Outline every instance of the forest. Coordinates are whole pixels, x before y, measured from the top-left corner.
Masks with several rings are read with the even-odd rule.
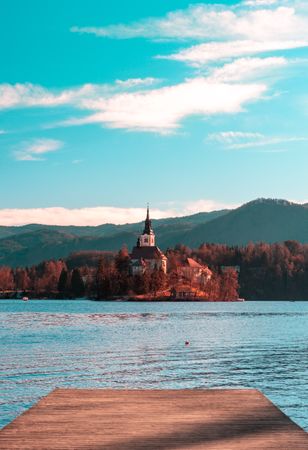
[[[252,243],[242,247],[217,244],[204,244],[195,250],[183,245],[178,245],[165,251],[168,258],[168,274],[156,270],[138,275],[131,275],[129,253],[125,247],[118,252],[85,251],[73,254],[65,259],[45,261],[35,266],[14,268],[4,266],[0,267],[0,297],[26,295],[36,298],[78,298],[109,299],[125,297],[147,296],[153,300],[162,293],[170,292],[178,283],[178,267],[189,257],[210,268],[213,274],[206,286],[203,300],[216,301],[232,301],[240,297],[249,300],[308,300],[308,245],[292,241],[274,244]]]

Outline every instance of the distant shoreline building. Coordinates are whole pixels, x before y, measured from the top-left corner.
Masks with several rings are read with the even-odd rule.
[[[155,244],[155,234],[152,228],[149,211],[149,207],[147,207],[147,213],[143,233],[138,237],[137,244],[132,250],[130,255],[131,263],[131,270],[133,275],[139,275],[143,274],[146,270],[151,271],[156,270],[162,270],[165,274],[167,271],[167,258],[159,248]]]
[[[184,280],[188,281],[192,284],[196,284],[200,287],[204,287],[207,283],[212,277],[213,273],[207,266],[199,264],[196,260],[188,257],[181,266],[177,267],[177,272],[182,281]]]

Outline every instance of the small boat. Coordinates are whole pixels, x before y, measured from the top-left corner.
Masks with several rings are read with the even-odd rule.
[[[24,301],[28,301],[29,299],[29,298],[25,296],[21,299]]]

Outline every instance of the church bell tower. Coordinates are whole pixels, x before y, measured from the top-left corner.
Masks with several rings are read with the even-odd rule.
[[[154,247],[155,245],[155,235],[151,225],[151,222],[149,212],[149,204],[147,207],[147,212],[143,233],[139,236],[138,243],[140,247]]]

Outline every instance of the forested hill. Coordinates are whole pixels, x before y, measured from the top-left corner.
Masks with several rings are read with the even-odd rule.
[[[80,237],[84,236],[91,237],[104,237],[124,232],[140,232],[143,228],[144,222],[138,222],[121,225],[116,225],[111,223],[95,226],[62,226],[50,225],[32,224],[21,226],[0,226],[0,239],[6,238],[18,235],[36,232],[37,231],[55,231]],[[218,210],[220,211],[202,212],[188,216],[160,219],[153,219],[152,224],[155,229],[160,226],[169,225],[179,226],[183,225],[187,227],[194,226],[198,224],[202,224],[219,217],[229,212],[229,210]]]
[[[250,242],[280,242],[288,240],[296,240],[302,243],[308,243],[308,210],[307,205],[301,205],[281,200],[258,199],[233,210],[226,210],[209,213],[200,213],[187,217],[153,220],[153,226],[155,230],[158,245],[164,250],[177,244],[182,244],[195,248],[199,247],[203,242],[220,243],[230,245],[244,245]],[[96,227],[68,227],[58,226],[29,225],[22,227],[0,227],[0,265],[21,266],[36,264],[44,260],[54,258],[63,258],[74,252],[85,250],[118,250],[124,243],[130,248],[135,244],[138,234],[142,231],[143,223],[120,225],[107,224]]]
[[[308,243],[308,210],[307,205],[301,205],[282,200],[275,200],[259,199],[246,204],[230,212],[222,217],[213,220],[208,223],[199,225],[194,228],[193,233],[184,233],[183,237],[183,241],[187,246],[198,247],[202,241],[232,245],[244,245],[250,242],[265,242],[269,243],[280,242],[288,240],[294,240],[304,243]]]
[[[86,250],[107,250],[116,251],[124,245],[130,248],[135,245],[138,236],[143,230],[144,222],[123,225],[105,224],[98,226],[53,226],[33,224],[17,227],[10,227],[0,226],[0,265],[6,265],[14,267],[21,266],[29,266],[48,259],[66,258],[70,253]],[[185,232],[193,229],[198,225],[222,216],[230,211],[222,209],[221,211],[205,212],[183,217],[152,220],[159,245],[163,248],[181,241],[181,235]]]

